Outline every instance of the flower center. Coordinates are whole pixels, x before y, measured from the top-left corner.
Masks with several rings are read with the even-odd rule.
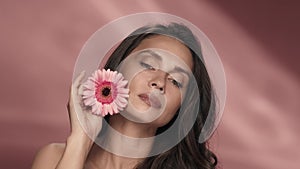
[[[111,91],[110,87],[106,87],[102,89],[102,95],[106,97],[110,95],[110,91]]]
[[[114,100],[116,96],[115,96],[117,91],[116,90],[113,84],[112,83],[112,82],[105,81],[99,84],[97,84],[95,94],[97,101],[102,103],[103,104],[110,104]]]

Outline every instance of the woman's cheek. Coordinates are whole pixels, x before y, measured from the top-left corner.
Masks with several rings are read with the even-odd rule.
[[[181,94],[177,92],[179,91],[172,91],[170,92],[169,92],[166,98],[167,98],[167,105],[166,107],[170,110],[168,111],[173,111],[171,112],[175,111],[175,113],[180,106],[181,104]]]
[[[166,94],[169,99],[172,103],[173,105],[177,105],[181,106],[179,105],[181,102],[182,94],[183,94],[182,90],[181,90],[178,88],[174,86],[171,86],[171,83],[168,88],[170,89],[168,90],[167,90]]]

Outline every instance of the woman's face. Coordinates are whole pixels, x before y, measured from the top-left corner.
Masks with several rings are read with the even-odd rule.
[[[131,53],[124,61],[119,68],[119,71],[123,73],[124,77],[129,80],[129,102],[127,109],[123,115],[136,122],[148,123],[156,127],[160,127],[168,123],[174,116],[180,106],[186,90],[189,80],[189,76],[192,76],[191,70],[193,66],[193,61],[191,53],[187,47],[177,40],[168,36],[158,35],[151,36],[143,40]]]

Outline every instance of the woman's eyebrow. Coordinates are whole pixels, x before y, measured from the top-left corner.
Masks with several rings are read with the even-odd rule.
[[[186,74],[188,78],[189,77],[190,79],[190,76],[189,72],[182,68],[181,67],[175,66],[174,70],[178,72],[180,72]]]
[[[151,50],[145,50],[140,53],[141,54],[146,53],[151,55],[152,56],[156,59],[160,61],[162,61],[162,57],[158,54]]]

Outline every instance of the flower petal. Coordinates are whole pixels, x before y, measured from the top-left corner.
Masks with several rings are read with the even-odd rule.
[[[130,96],[127,94],[119,93],[118,96],[124,98],[128,98]]]
[[[110,103],[107,107],[108,109],[108,113],[111,115],[115,114],[114,113],[112,107],[112,105]]]
[[[90,97],[88,98],[83,100],[83,101],[86,106],[92,106],[96,103],[96,99],[92,97]]]
[[[112,104],[111,102],[111,106],[115,115],[116,114],[119,112],[118,107],[114,101]]]
[[[125,87],[127,85],[128,81],[120,81],[117,85],[118,88]]]
[[[108,114],[109,109],[108,111],[108,106],[109,105],[105,104],[103,106],[103,112],[102,113],[103,117]]]
[[[84,89],[95,90],[95,84],[93,83],[86,83],[83,85]]]
[[[119,93],[124,94],[128,94],[129,93],[129,89],[125,88],[117,88],[118,92]]]
[[[95,103],[98,104],[96,106],[97,110],[96,111],[96,115],[101,115],[103,105],[99,102]]]
[[[119,81],[123,79],[123,78],[122,74],[118,73],[115,77],[113,81],[113,83],[117,84]]]
[[[95,94],[95,91],[91,90],[84,90],[83,93],[83,95],[87,95],[90,96]]]

